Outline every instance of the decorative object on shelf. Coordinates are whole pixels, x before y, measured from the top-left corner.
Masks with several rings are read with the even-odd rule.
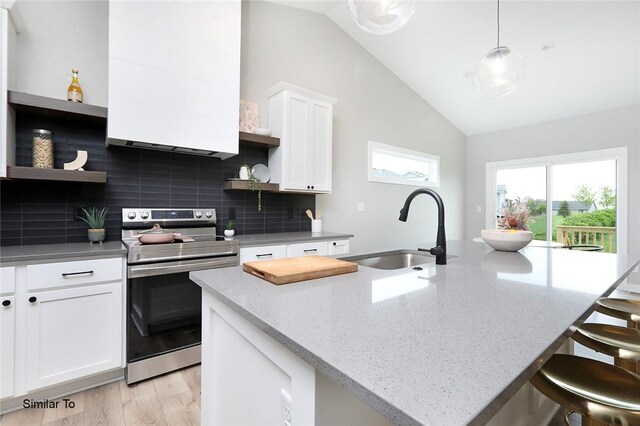
[[[254,134],[260,135],[263,136],[270,136],[272,135],[272,131],[270,129],[264,128],[257,128],[254,130]]]
[[[259,125],[259,107],[257,103],[250,101],[240,100],[239,131],[252,133]]]
[[[348,4],[352,17],[360,28],[366,32],[377,35],[382,35],[391,33],[399,29],[406,24],[415,12],[415,2],[410,0],[348,0]]]
[[[33,145],[33,168],[40,168],[53,169],[54,165],[54,152],[52,136],[52,132],[44,129],[35,129],[32,131]]]
[[[247,165],[245,164],[240,167],[238,174],[239,179],[243,180],[247,180],[249,179],[250,171],[250,167]]]
[[[229,220],[226,225],[226,230],[225,228],[224,233],[225,237],[233,237],[235,232],[234,229],[234,222],[233,220]]]
[[[72,71],[72,81],[68,88],[67,93],[67,100],[69,101],[83,103],[83,91],[79,83],[78,74],[78,69],[73,68]]]
[[[251,174],[258,178],[261,183],[268,183],[271,177],[271,173],[269,168],[265,165],[261,164],[255,164],[251,170]]]
[[[489,51],[481,61],[479,68],[474,72],[472,80],[473,85],[478,94],[487,98],[500,98],[508,95],[514,92],[520,85],[524,77],[524,64],[521,56],[506,46],[500,46],[500,5],[499,0],[497,0],[497,47]]]
[[[253,174],[253,169],[250,169],[248,165],[244,164],[241,168],[245,167],[249,171],[248,176],[248,189],[251,191],[258,191],[258,196],[257,211],[260,212],[261,210],[261,182],[259,178]]]
[[[96,242],[101,243],[105,240],[105,224],[108,208],[104,206],[101,210],[96,207],[90,207],[88,208],[82,208],[85,217],[80,216],[80,219],[87,223],[89,227],[88,232],[88,240],[92,243]]]
[[[64,163],[64,170],[73,170],[84,171],[83,165],[84,166],[88,160],[88,155],[87,151],[81,150],[77,150],[77,156],[73,161],[68,163]]]

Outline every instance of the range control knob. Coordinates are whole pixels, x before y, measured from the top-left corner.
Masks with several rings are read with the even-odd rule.
[[[144,211],[140,212],[140,217],[143,219],[147,219],[149,216],[149,212],[147,211]]]
[[[198,218],[198,219],[202,217],[202,211],[195,211],[194,213],[196,218]]]
[[[128,219],[132,220],[136,218],[136,212],[132,211],[129,211],[127,215]]]
[[[206,210],[205,215],[207,218],[211,218],[212,217],[212,213],[211,211],[207,211]]]

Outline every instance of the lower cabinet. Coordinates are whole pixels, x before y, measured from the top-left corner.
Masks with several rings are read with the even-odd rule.
[[[349,254],[349,239],[345,240],[336,240],[328,242],[328,255],[334,255]]]
[[[98,373],[121,366],[122,356],[122,283],[112,283],[59,290],[27,293],[27,321],[26,325],[27,347],[27,390],[33,390]]]
[[[287,252],[286,245],[275,245],[271,246],[267,246],[251,247],[241,248],[239,253],[240,259],[240,263],[262,260],[283,258],[287,257]]]
[[[118,369],[124,366],[123,350],[124,312],[124,258],[97,258],[72,261],[14,266],[1,268],[2,278],[0,285],[0,397],[4,409],[10,409],[17,399],[39,390],[57,385],[72,388],[74,380],[85,379],[105,373],[117,376]],[[29,273],[38,269],[38,274]]]
[[[318,255],[322,256],[327,255],[349,254],[349,239],[344,240],[318,241],[307,241],[299,243],[252,247],[244,247],[240,249],[240,263],[262,260],[273,259]]]
[[[289,244],[287,247],[287,257],[296,257],[317,255],[322,256],[328,254],[327,241],[314,241],[305,243]]]

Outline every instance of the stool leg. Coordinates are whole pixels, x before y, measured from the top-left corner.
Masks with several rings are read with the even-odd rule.
[[[614,365],[615,365],[624,369],[628,371],[634,372],[636,373],[640,371],[640,363],[635,362],[633,361],[625,360],[618,358],[614,358]]]
[[[639,327],[639,323],[629,320],[627,322],[627,327],[633,329],[640,329]]]

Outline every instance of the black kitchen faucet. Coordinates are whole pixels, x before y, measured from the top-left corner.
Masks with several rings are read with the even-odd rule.
[[[440,196],[433,190],[426,188],[421,188],[414,191],[408,196],[400,213],[399,220],[405,222],[407,221],[410,204],[415,197],[420,194],[428,194],[435,200],[438,210],[438,225],[436,247],[429,249],[424,249],[418,248],[419,251],[427,251],[436,257],[436,264],[441,265],[446,265],[446,248],[445,225],[445,211],[443,202]]]

